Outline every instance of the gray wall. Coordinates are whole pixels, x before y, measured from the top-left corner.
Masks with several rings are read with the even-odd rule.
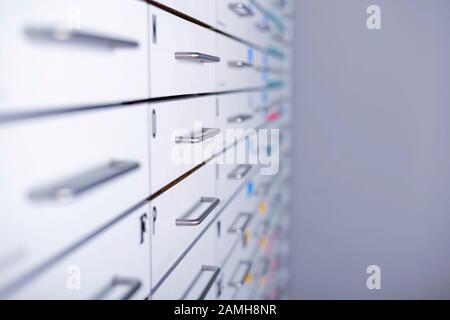
[[[297,0],[296,68],[295,149],[295,192],[293,272],[293,298],[349,299],[354,298],[450,298],[450,21],[450,0]],[[371,4],[381,5],[383,30],[370,32],[366,27],[366,8]],[[382,267],[382,291],[369,291],[366,286],[366,267],[374,264]]]

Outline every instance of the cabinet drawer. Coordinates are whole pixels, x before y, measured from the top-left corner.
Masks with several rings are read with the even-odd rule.
[[[251,100],[253,93],[240,93],[236,94],[226,94],[218,97],[218,126],[225,134],[229,129],[234,130],[239,130],[243,133],[250,129],[255,129],[264,122],[260,112],[256,108]]]
[[[245,187],[230,204],[224,209],[219,218],[220,226],[220,235],[217,242],[217,257],[219,265],[222,265],[234,247],[246,247],[248,242],[252,240],[252,235],[250,231],[253,227],[254,221],[257,221],[256,213],[252,205],[251,196]]]
[[[267,15],[258,10],[255,10],[255,15],[253,19],[250,23],[249,33],[252,35],[251,41],[261,47],[265,49],[269,48],[272,42],[273,33],[276,31],[275,27]]]
[[[210,154],[215,152],[215,148],[210,148],[220,142],[221,132],[216,125],[216,101],[214,97],[206,97],[187,100],[175,101],[157,104],[153,104],[151,112],[153,137],[151,139],[151,174],[152,178],[151,187],[152,194],[156,192],[174,180],[187,172],[207,159]]]
[[[248,178],[250,178],[257,168],[253,165],[247,163],[244,157],[242,162],[242,155],[250,154],[248,140],[244,140],[235,146],[228,149],[223,155],[223,164],[219,164],[217,170],[217,195],[225,202],[231,197]],[[227,159],[237,159],[230,163],[229,163]],[[236,164],[236,160],[241,160]]]
[[[152,275],[153,283],[156,284],[184,252],[210,223],[216,214],[220,199],[216,198],[214,186],[214,166],[206,165],[171,189],[158,197],[152,201],[153,225],[152,248]]]
[[[150,281],[149,228],[143,228],[143,223],[148,224],[149,205],[138,209],[91,240],[86,244],[72,253],[13,294],[10,298],[17,299],[103,299],[107,300],[124,299],[144,299],[150,294]]]
[[[254,71],[252,51],[253,50],[240,42],[225,36],[217,34],[217,51],[221,57],[221,61],[217,65],[217,90],[221,91],[243,89],[250,87],[250,83],[249,80],[251,75]]]
[[[162,4],[194,18],[212,26],[215,25],[216,17],[216,1],[212,0],[160,0],[156,1]]]
[[[248,40],[249,36],[249,29],[250,23],[253,19],[255,14],[255,9],[251,2],[247,0],[217,0],[217,27],[221,30],[239,38]]]
[[[244,256],[241,251],[238,249],[233,252],[226,264],[222,269],[221,280],[221,286],[222,284],[220,299],[223,300],[236,300],[236,298],[240,293],[242,291],[247,291],[252,284],[253,280],[252,271],[253,262],[250,257]]]
[[[152,97],[172,96],[186,94],[210,92],[214,92],[215,88],[215,64],[220,62],[220,56],[217,57],[215,43],[215,32],[187,21],[153,6],[150,6],[150,18],[153,32],[150,47],[150,93]]]
[[[11,252],[22,252],[21,258],[0,273],[0,283],[4,283],[37,263],[41,262],[108,222],[149,196],[148,143],[148,110],[146,104],[119,110],[107,110],[55,117],[3,126],[0,130],[0,153],[2,157],[0,164],[0,215],[3,221],[0,227],[0,234],[4,235],[4,230],[15,230],[10,236],[14,242],[7,239],[3,244],[11,245]]]
[[[220,269],[215,262],[214,248],[216,237],[216,233],[214,228],[210,228],[195,245],[193,248],[155,292],[152,296],[152,300],[163,300],[167,299],[174,300],[192,300],[215,299],[217,290],[216,282]]]
[[[61,108],[86,104],[96,104],[148,98],[148,36],[147,5],[140,1],[118,0],[73,0],[48,0],[46,1],[9,2],[2,5],[0,16],[0,40],[5,44],[0,53],[0,112],[14,112],[44,108]],[[107,7],[108,14],[102,14]]]

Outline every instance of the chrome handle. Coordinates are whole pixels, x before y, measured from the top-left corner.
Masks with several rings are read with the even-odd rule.
[[[251,165],[239,165],[237,168],[230,173],[228,174],[227,178],[231,180],[241,180],[245,178],[250,171],[251,171],[252,167]]]
[[[271,185],[271,183],[267,182],[265,183],[263,183],[256,188],[255,195],[259,197],[263,196],[267,196],[268,192],[269,192]]]
[[[239,124],[243,123],[252,119],[254,117],[250,114],[241,114],[239,115],[233,116],[228,118],[227,121],[228,123],[233,124]]]
[[[285,7],[286,3],[286,1],[284,0],[273,0],[272,2],[274,6],[279,7],[277,8],[281,8]]]
[[[217,278],[220,273],[221,269],[219,267],[215,266],[202,266],[201,272],[213,272],[213,274],[206,286],[202,291],[202,292],[199,297],[198,300],[204,300],[209,292],[211,288],[215,282]]]
[[[33,40],[55,42],[92,46],[97,46],[106,47],[111,49],[128,48],[138,48],[140,43],[134,40],[104,35],[93,32],[82,31],[78,30],[71,30],[66,28],[48,27],[29,27],[25,29],[25,34]]]
[[[230,3],[228,6],[230,10],[231,10],[237,15],[240,17],[249,17],[254,15],[253,10],[247,4],[241,3]]]
[[[253,64],[243,61],[239,60],[237,61],[230,61],[228,62],[228,66],[231,68],[252,68],[253,66]]]
[[[210,279],[203,290],[201,292],[198,298],[198,300],[204,300],[208,294],[211,288],[214,284],[216,280],[219,275],[221,270],[219,267],[215,266],[208,266],[204,265],[203,267],[202,265],[200,272],[196,275],[194,279],[188,288],[183,295],[182,294],[181,300],[186,300],[193,288],[201,277],[203,273],[210,272],[212,272],[212,275]]]
[[[142,285],[142,283],[140,280],[128,278],[114,277],[110,283],[99,293],[95,296],[95,300],[106,300],[108,295],[114,290],[118,287],[124,286],[130,288],[121,296],[116,300],[129,300],[138,292]]]
[[[201,133],[197,134],[198,133],[194,133],[190,136],[179,136],[175,137],[175,143],[179,144],[184,143],[191,144],[195,144],[203,142],[212,138],[220,134],[221,130],[216,128],[202,128],[202,129]]]
[[[220,203],[220,200],[217,198],[203,197],[198,204],[195,205],[184,217],[188,216],[194,211],[201,205],[205,203],[209,203],[211,205],[197,218],[193,219],[185,218],[181,218],[176,220],[176,226],[197,226],[201,224],[214,210]]]
[[[228,230],[229,233],[233,234],[242,235],[245,231],[247,228],[253,217],[253,214],[249,213],[241,213],[237,218],[236,220]],[[243,219],[244,219],[242,224],[238,226],[238,223]]]
[[[203,63],[216,63],[221,61],[220,57],[205,54],[196,52],[176,52],[175,55],[175,59],[179,60],[194,61],[200,62]]]
[[[80,174],[39,189],[32,190],[29,197],[33,200],[60,201],[65,202],[70,201],[74,198],[83,194],[88,191],[133,171],[139,168],[140,166],[139,162],[125,161],[111,161],[105,165],[89,170]]]
[[[236,268],[234,272],[235,276],[243,266],[244,268],[244,273],[239,277],[233,276],[228,285],[233,288],[238,289],[242,288],[245,284],[246,279],[247,275],[250,271],[252,266],[252,262],[248,261],[240,261]],[[237,280],[234,279],[238,278],[237,279]]]

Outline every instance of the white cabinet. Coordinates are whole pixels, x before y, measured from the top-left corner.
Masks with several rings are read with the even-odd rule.
[[[216,234],[214,228],[210,228],[193,248],[184,258],[175,269],[156,290],[152,296],[152,300],[162,300],[166,299],[177,300],[196,300],[215,299],[217,296],[217,281],[220,271],[220,267],[216,264],[214,254],[214,248]]]
[[[3,45],[0,54],[0,113],[12,113],[45,109],[59,109],[143,99],[148,98],[148,15],[145,2],[140,1],[118,0],[48,0],[44,1],[3,1],[0,10],[0,40]],[[102,14],[107,7],[108,14]]]
[[[221,200],[215,196],[214,175],[215,171],[214,166],[206,165],[184,180],[159,196],[151,202],[152,208],[152,248],[151,252],[152,258],[152,277],[154,286],[159,282],[180,257],[202,233],[208,227],[215,216]],[[200,241],[205,241],[204,237]]]
[[[158,2],[165,6],[169,7],[177,11],[181,14],[190,16],[200,22],[205,23],[211,26],[214,26],[216,21],[216,1],[212,0],[158,0]]]
[[[151,140],[151,173],[152,177],[151,188],[153,194],[210,158],[216,151],[216,146],[221,147],[220,143],[223,132],[216,126],[216,98],[212,96],[193,99],[152,104],[150,114],[152,127]]]
[[[0,298],[29,299],[249,299],[257,297],[277,297],[287,273],[286,263],[271,269],[262,261],[285,261],[289,251],[288,241],[290,192],[286,186],[292,168],[283,157],[291,152],[292,138],[288,128],[292,105],[289,101],[292,76],[284,71],[292,69],[293,55],[288,42],[293,33],[292,22],[282,24],[294,1],[250,0],[43,0],[39,1],[2,1],[0,8],[0,192]],[[280,148],[282,173],[277,177],[259,176],[258,151],[268,146],[258,144],[256,137],[258,128],[281,128],[283,132]]]
[[[150,21],[152,30],[150,46],[150,75],[151,97],[173,96],[198,93],[210,93],[215,91],[215,64],[221,61],[221,57],[216,52],[215,40],[216,36],[214,32],[173,15],[154,6],[150,6]]]
[[[130,108],[103,110],[38,119],[1,126],[0,131],[0,153],[2,157],[0,164],[0,191],[1,203],[0,216],[3,222],[0,226],[0,232],[3,236],[2,247],[6,257],[10,255],[21,257],[13,263],[7,265],[0,273],[0,284],[5,285],[12,279],[63,250],[68,246],[108,223],[150,195],[149,181],[148,118],[147,105],[138,105]]]
[[[217,25],[218,29],[222,30],[227,33],[240,38],[241,39],[248,39],[249,35],[250,23],[253,19],[256,10],[253,5],[249,0],[217,0]]]
[[[132,212],[90,240],[81,247],[76,249],[58,262],[44,271],[8,298],[17,299],[101,299],[106,300],[127,299],[145,299],[150,293],[150,235],[148,226],[149,218],[149,205],[146,205]]]

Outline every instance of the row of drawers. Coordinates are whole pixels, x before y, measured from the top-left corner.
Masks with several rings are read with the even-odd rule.
[[[11,124],[0,128],[0,150],[3,160],[0,166],[0,189],[2,193],[2,218],[7,222],[1,225],[0,230],[3,245],[0,252],[0,283],[4,284],[21,277],[32,269],[68,248],[80,239],[84,239],[121,214],[129,214],[130,207],[148,200],[150,196],[202,163],[204,159],[182,164],[174,162],[173,155],[176,148],[189,154],[196,154],[197,150],[215,142],[214,138],[197,144],[178,145],[174,133],[183,128],[189,140],[196,121],[201,121],[205,127],[217,128],[224,133],[227,129],[250,128],[270,124],[274,113],[289,106],[279,98],[284,91],[276,91],[232,94],[153,104],[145,104],[116,109],[108,109]],[[248,173],[249,165],[225,164],[216,167],[210,164],[203,168],[191,178],[193,183],[181,183],[174,188],[181,197],[173,196],[168,192],[157,199],[163,212],[172,212],[162,216],[172,221],[180,217],[187,207],[204,198],[219,198],[224,204]],[[192,239],[189,231],[186,239],[179,235],[179,244],[162,237],[160,246],[155,246],[154,252],[166,251],[165,245],[174,245],[170,262],[162,264],[160,276]],[[253,102],[259,100],[270,109],[261,112]],[[142,220],[153,219],[154,211],[151,216],[140,214]],[[223,143],[219,143],[215,150],[222,150]]]
[[[293,11],[294,1],[264,0],[244,0],[240,1],[232,0],[220,0],[216,1],[206,0],[157,0],[156,2],[174,9],[201,21],[221,31],[239,38],[256,44],[264,48],[268,48],[274,45],[283,45],[281,38],[285,32],[284,20],[286,19],[288,13]]]
[[[46,299],[58,298],[65,299],[227,299],[239,297],[247,298],[245,291],[253,276],[258,277],[260,287],[264,277],[268,283],[274,268],[282,268],[272,264],[281,257],[279,236],[288,232],[289,220],[287,204],[289,203],[288,190],[281,187],[286,173],[275,178],[254,175],[242,183],[234,197],[227,206],[214,210],[206,224],[192,227],[176,226],[170,215],[163,215],[163,221],[152,219],[155,208],[164,211],[164,198],[145,204],[126,214],[106,231],[99,234],[75,250],[10,296],[10,298],[31,299],[35,298]],[[173,252],[173,246],[160,242],[163,233],[173,242],[187,241],[190,233],[191,238],[202,236],[192,246],[191,250],[184,255],[182,248],[172,255],[179,261],[169,264],[164,279],[158,272],[165,257],[169,258],[168,252]],[[184,188],[170,190],[169,198],[177,198],[186,206],[190,200],[182,199]],[[202,173],[200,172],[182,185],[197,186]],[[264,261],[271,262],[270,268],[261,266]],[[153,295],[149,295],[153,282]],[[253,192],[249,185],[255,186]]]
[[[281,246],[283,242],[278,239],[279,234],[288,234],[289,217],[286,205],[289,200],[281,197],[280,190],[288,191],[280,188],[280,184],[274,186],[268,194],[249,195],[248,184],[255,184],[255,187],[261,187],[270,181],[274,183],[276,179],[265,179],[255,176],[246,183],[236,197],[218,216],[200,240],[160,286],[152,295],[152,299],[198,299],[202,297],[213,299],[247,299],[254,298],[255,294],[249,294],[255,289],[252,285],[257,284],[260,289],[266,285],[274,269],[282,267],[272,265],[275,259],[281,258]]]
[[[0,39],[7,44],[0,53],[0,118],[19,112],[67,109],[171,96],[234,90],[246,88],[269,86],[278,83],[289,69],[285,60],[263,52],[219,33],[183,19],[157,7],[138,0],[75,0],[47,0],[39,3],[7,4],[0,14]],[[100,15],[101,10],[108,7],[108,15]]]
[[[272,46],[268,30],[252,31],[256,23],[282,30],[278,15],[286,14],[289,1],[259,1],[262,7],[256,2],[204,1],[204,7],[194,5],[191,0],[159,1],[179,11],[170,13],[152,1],[127,0],[67,1],[47,0],[38,4],[8,4],[3,12],[0,36],[8,45],[0,54],[0,67],[7,72],[0,74],[0,122],[17,112],[60,110],[67,108],[77,112],[2,123],[0,130],[0,188],[2,200],[0,211],[3,222],[0,227],[0,297],[22,298],[117,299],[276,298],[275,292],[284,291],[279,276],[287,273],[286,263],[280,263],[288,242],[273,234],[287,234],[289,223],[289,190],[286,186],[290,173],[289,156],[291,145],[290,67],[293,52],[286,47],[284,59],[277,48],[270,54],[218,31],[261,45]],[[271,154],[271,164],[282,169],[274,176],[260,176],[262,166],[233,162],[229,164],[219,162],[235,155],[237,149],[251,157],[264,150]],[[280,145],[268,141],[259,145],[251,133],[257,128],[280,129]],[[180,11],[211,25],[212,29],[180,17]],[[253,13],[245,16],[231,9],[233,4],[245,4],[233,8]],[[227,138],[228,129],[241,129]],[[250,282],[251,274],[258,276],[258,281]],[[100,15],[107,5],[109,15]],[[272,6],[275,14],[263,10]]]

